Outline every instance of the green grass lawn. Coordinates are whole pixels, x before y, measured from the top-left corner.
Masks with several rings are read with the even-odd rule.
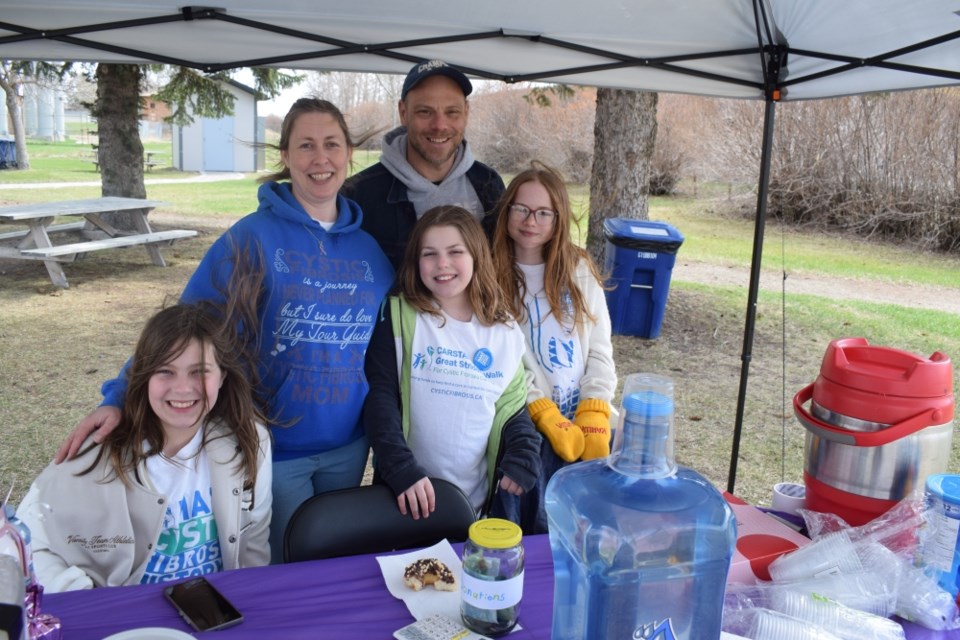
[[[156,210],[158,222],[201,229],[201,235],[165,250],[170,268],[158,271],[135,249],[93,256],[67,267],[71,289],[53,292],[42,268],[0,277],[0,351],[13,355],[0,370],[0,423],[10,426],[0,438],[0,476],[21,477],[18,494],[52,454],[59,439],[96,403],[100,381],[115,373],[126,356],[146,314],[169,295],[177,295],[202,254],[224,226],[256,208],[257,175],[249,174],[239,180],[151,185],[150,179],[169,175],[156,171],[146,174],[148,197],[171,203]],[[826,297],[760,291],[738,492],[757,505],[768,497],[773,480],[797,480],[803,438],[781,393],[790,394],[814,379],[826,344],[836,337],[865,336],[874,345],[886,345],[929,356],[936,349],[956,358],[960,352],[960,325],[956,315],[883,304],[833,300]],[[676,281],[672,284],[663,337],[654,341],[614,336],[619,377],[639,371],[659,371],[675,377],[678,384],[678,450],[681,460],[721,484],[725,475],[739,364],[747,281],[737,286],[708,286]],[[948,286],[960,297],[960,259],[908,248],[786,228],[772,222],[767,224],[763,269],[805,271],[823,276]],[[679,254],[683,259],[743,267],[749,265],[753,238],[753,220],[720,213],[730,196],[725,185],[699,185],[698,195],[651,198],[649,217],[675,225],[686,237]],[[99,197],[99,177],[83,159],[86,149],[73,143],[31,143],[32,171],[0,171],[0,182],[29,183],[48,181],[91,182],[89,186],[49,189],[0,189],[0,202],[13,203]],[[585,228],[590,193],[586,185],[571,185],[571,198]],[[378,152],[356,151],[354,171],[376,162]],[[960,471],[960,457],[955,446],[950,471]],[[776,387],[772,395],[755,389],[762,381]],[[781,425],[788,425],[786,441],[779,438]]]

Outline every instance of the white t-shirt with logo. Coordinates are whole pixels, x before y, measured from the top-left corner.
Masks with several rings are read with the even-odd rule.
[[[408,445],[419,463],[430,476],[448,480],[462,489],[478,510],[486,499],[487,469],[485,453],[495,413],[495,404],[513,379],[520,365],[524,348],[524,337],[514,323],[485,326],[476,321],[462,322],[444,314],[445,325],[440,326],[440,319],[429,314],[418,314],[411,349],[410,422]]]
[[[527,313],[522,328],[526,336],[527,347],[534,356],[551,385],[549,397],[556,404],[563,415],[572,420],[580,399],[580,381],[585,372],[585,367],[581,342],[574,325],[572,313],[568,314],[564,322],[559,321],[551,311],[544,287],[544,264],[536,265],[518,265],[526,280],[526,291],[523,301]],[[571,307],[570,295],[565,293],[564,299],[567,309]]]
[[[217,527],[211,503],[211,478],[207,453],[201,446],[204,429],[200,429],[191,441],[171,458],[161,455],[150,456],[146,462],[149,479],[156,491],[166,496],[166,510],[162,531],[141,580],[142,584],[171,581],[188,577],[223,571],[223,565]]]

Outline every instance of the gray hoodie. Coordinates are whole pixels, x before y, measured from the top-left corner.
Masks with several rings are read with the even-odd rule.
[[[382,144],[382,154],[380,160],[390,173],[406,185],[409,199],[414,206],[418,220],[430,208],[442,205],[454,205],[462,207],[473,213],[478,220],[484,215],[484,209],[473,187],[465,175],[474,162],[474,157],[466,141],[458,148],[452,169],[440,183],[436,184],[420,175],[406,159],[407,136],[405,127],[399,127],[385,134]]]

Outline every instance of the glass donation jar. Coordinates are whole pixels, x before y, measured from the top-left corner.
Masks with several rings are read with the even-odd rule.
[[[546,486],[546,505],[555,578],[552,640],[655,638],[659,640],[715,640],[720,637],[725,583],[736,541],[736,523],[733,512],[719,491],[697,472],[676,464],[673,455],[673,384],[672,379],[651,374],[633,374],[624,381],[622,446],[609,457],[570,465],[557,472]]]
[[[461,616],[464,624],[473,631],[482,635],[494,637],[508,633],[517,623],[523,588],[524,554],[522,543],[522,532],[519,526],[507,520],[495,518],[487,518],[476,522],[469,527],[468,540],[464,543],[462,563]]]

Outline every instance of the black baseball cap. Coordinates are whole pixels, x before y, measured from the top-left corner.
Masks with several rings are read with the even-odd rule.
[[[409,91],[426,78],[437,75],[443,75],[455,81],[463,91],[465,97],[472,93],[472,85],[467,76],[457,69],[440,60],[432,60],[419,63],[411,68],[406,77],[402,88],[401,99],[405,99]]]

